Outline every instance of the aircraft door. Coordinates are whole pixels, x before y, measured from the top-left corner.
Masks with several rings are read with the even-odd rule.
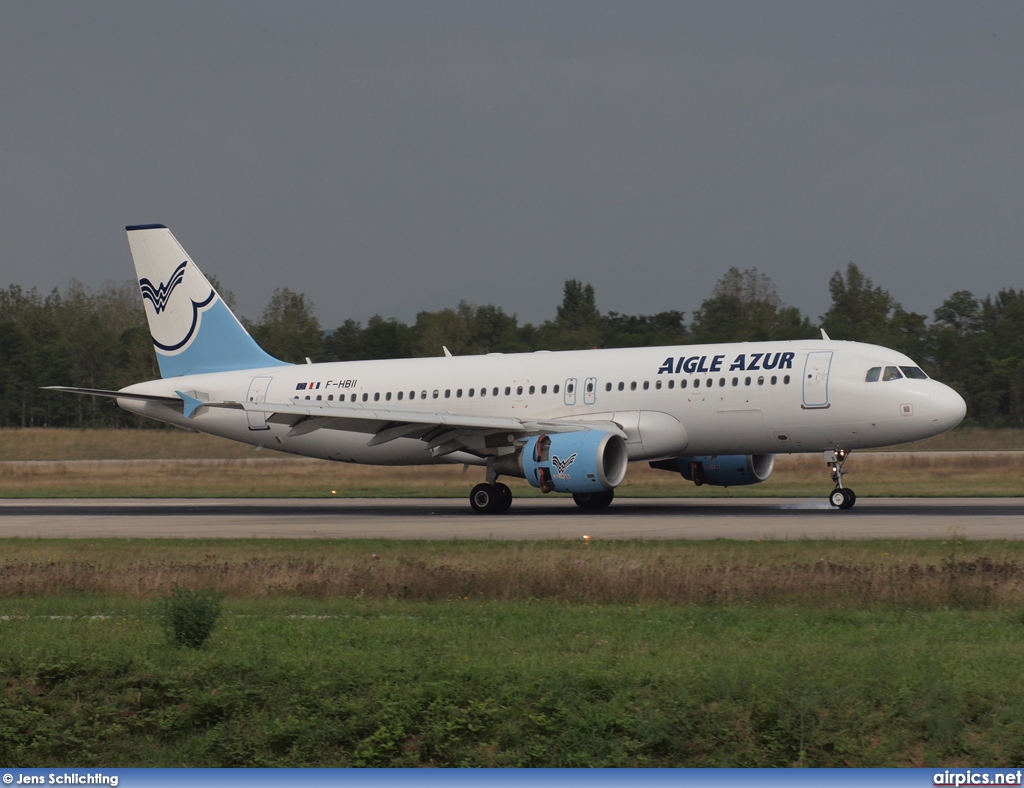
[[[832,351],[815,351],[808,354],[805,364],[803,379],[803,402],[802,407],[806,409],[828,408],[828,380],[833,353]]]
[[[596,403],[597,385],[597,379],[594,377],[589,377],[585,380],[584,387],[584,404],[589,405],[593,405]]]
[[[248,403],[260,404],[265,402],[267,393],[272,377],[265,376],[261,377],[255,377],[251,380],[247,395]],[[269,430],[270,428],[267,422],[267,414],[263,412],[246,411],[249,430]]]
[[[570,378],[565,381],[564,390],[564,404],[568,406],[574,406],[576,403],[577,392],[576,394],[577,384],[577,378]]]

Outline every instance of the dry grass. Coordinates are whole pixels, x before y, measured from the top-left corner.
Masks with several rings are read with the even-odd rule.
[[[893,607],[931,609],[947,606],[994,609],[1017,608],[1024,602],[1024,546],[1001,544],[966,544],[953,537],[945,543],[846,544],[811,542],[759,545],[711,543],[701,545],[540,543],[490,544],[323,543],[294,545],[281,543],[187,544],[108,542],[75,543],[8,540],[0,564],[0,597],[37,597],[71,592],[132,598],[160,597],[174,587],[213,588],[233,598],[283,597],[393,599],[421,601],[472,599],[501,601],[550,600],[589,604],[623,603],[803,605],[819,608]]]
[[[83,429],[17,428],[13,429],[0,429],[0,461],[140,459],[237,459],[279,456],[274,453],[256,452],[254,447],[212,436],[189,432],[176,428],[107,430],[101,429]]]
[[[0,497],[332,497],[463,497],[483,476],[482,469],[445,466],[383,468],[292,458],[266,452],[267,459],[137,460],[111,460],[0,462]],[[1018,496],[1024,494],[1024,452],[943,452],[893,453],[855,453],[847,463],[846,483],[861,496]],[[817,455],[780,455],[771,479],[758,486],[727,488],[696,487],[676,474],[652,470],[644,463],[633,463],[617,493],[621,497],[798,496],[821,497],[830,487],[823,459]],[[540,495],[522,480],[507,480],[517,496]]]
[[[37,429],[0,429],[0,461],[64,460],[151,459],[271,459],[282,456],[272,451],[258,452],[252,447],[217,437],[184,431],[176,428],[103,430]],[[1024,429],[999,429],[961,428],[928,440],[894,448],[890,451],[1024,451]]]
[[[0,497],[329,497],[334,489],[339,496],[463,496],[483,475],[476,467],[463,474],[461,466],[381,468],[298,459],[213,437],[175,429],[135,430],[0,429]],[[865,496],[1016,496],[1024,493],[1024,430],[984,430],[965,428],[896,451],[854,454],[847,464],[847,484]],[[746,488],[696,488],[675,474],[652,470],[643,463],[634,463],[618,492],[619,496],[820,496],[829,484],[821,456],[815,455],[779,455],[774,475],[766,483]],[[510,480],[518,496],[539,494],[521,480]]]

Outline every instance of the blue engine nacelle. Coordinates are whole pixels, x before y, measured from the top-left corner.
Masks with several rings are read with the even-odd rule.
[[[681,456],[673,459],[650,462],[651,467],[659,469],[679,472],[684,478],[698,486],[705,484],[724,487],[756,484],[765,481],[770,475],[774,467],[775,455],[771,454],[761,455],[723,455]]]
[[[624,440],[619,435],[598,431],[582,431],[547,435],[543,434],[530,438],[523,448],[520,459],[523,474],[530,484],[545,492],[594,493],[613,489],[622,482],[627,468],[628,454]]]

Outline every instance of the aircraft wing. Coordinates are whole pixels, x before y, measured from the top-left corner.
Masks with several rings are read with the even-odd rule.
[[[540,420],[521,417],[473,415],[438,411],[420,411],[318,402],[260,403],[211,400],[203,393],[176,391],[174,396],[135,393],[123,391],[57,386],[48,386],[47,390],[158,403],[181,408],[185,418],[191,418],[202,408],[227,408],[267,414],[267,422],[291,426],[288,437],[295,437],[323,429],[331,429],[365,433],[369,436],[367,446],[377,446],[402,437],[424,440],[434,457],[462,450],[471,452],[508,445],[522,438],[544,432],[553,433],[599,430],[627,437],[621,425],[607,420],[566,419]]]
[[[436,411],[423,411],[335,404],[304,403],[239,403],[247,411],[266,413],[268,422],[290,425],[289,438],[322,429],[332,429],[366,433],[370,435],[367,445],[375,446],[403,437],[423,440],[434,457],[457,451],[475,451],[509,445],[509,435],[515,440],[543,432],[553,433],[598,430],[611,432],[625,438],[626,434],[620,425],[609,421],[567,420],[539,420],[519,417],[475,415]]]

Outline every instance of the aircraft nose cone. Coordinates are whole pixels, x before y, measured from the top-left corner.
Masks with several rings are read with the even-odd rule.
[[[939,384],[939,388],[930,396],[930,403],[933,421],[944,430],[952,429],[962,421],[966,414],[966,403],[962,397],[951,388],[943,384]]]

